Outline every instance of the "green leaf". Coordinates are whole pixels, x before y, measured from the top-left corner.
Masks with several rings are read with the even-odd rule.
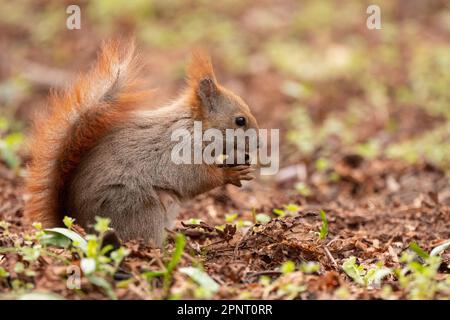
[[[223,232],[225,228],[225,225],[217,225],[219,226],[215,226],[215,230],[216,229]]]
[[[104,291],[111,299],[116,300],[117,300],[117,297],[110,283],[105,279],[97,276],[92,275],[88,277],[88,280],[93,284],[103,289]]]
[[[387,276],[393,272],[388,268],[382,267],[378,267],[380,268],[374,268],[369,270],[364,278],[366,285],[370,285],[374,284],[379,285],[382,279],[383,279]]]
[[[10,273],[6,271],[3,267],[0,267],[0,278],[7,278],[10,274]]]
[[[142,276],[146,277],[148,280],[153,278],[156,277],[164,276],[167,272],[168,271],[164,270],[162,271],[147,271],[142,273]]]
[[[422,249],[416,242],[411,242],[409,246],[410,249],[416,253],[419,257],[424,258],[424,259],[429,257],[429,254]]]
[[[15,132],[8,135],[4,138],[4,140],[7,146],[12,150],[17,151],[24,140],[24,136],[23,134],[18,132]]]
[[[303,182],[297,182],[294,187],[302,196],[307,197],[312,195],[312,192],[310,188]]]
[[[4,143],[5,142],[0,140],[0,158],[4,160],[10,168],[14,168],[13,169],[18,167],[20,163],[20,159],[19,158],[15,153],[14,151],[7,147],[8,146]]]
[[[109,226],[111,220],[108,218],[96,216],[95,218],[96,222],[96,223],[94,226],[94,228],[97,232],[102,233],[106,232],[108,230]]]
[[[218,283],[214,280],[205,272],[202,270],[198,268],[192,267],[186,267],[184,268],[180,268],[179,271],[187,275],[200,285],[203,289],[211,293],[212,294],[216,293],[219,289],[220,287]]]
[[[67,216],[64,216],[63,221],[64,225],[69,229],[71,228],[75,220],[75,219],[72,218]]]
[[[320,158],[316,160],[315,165],[317,171],[322,172],[326,171],[329,167],[328,159]]]
[[[186,221],[185,220],[185,224],[195,225],[199,225],[202,220],[197,218],[192,218],[190,219]]]
[[[10,167],[14,169],[20,166],[20,157],[16,153],[18,150],[24,139],[23,134],[16,132],[8,135],[2,139],[0,139],[0,156],[8,165]]]
[[[44,234],[39,240],[40,243],[45,246],[52,246],[64,248],[68,248],[72,243],[70,239],[63,235],[59,233],[56,233],[53,232],[49,233],[44,233]]]
[[[22,255],[23,259],[30,262],[35,261],[40,257],[41,253],[41,249],[42,249],[40,245],[36,245],[32,247],[22,247],[20,250],[20,254]]]
[[[179,233],[176,234],[175,243],[175,249],[172,255],[172,257],[168,265],[167,264],[167,269],[169,273],[174,269],[179,262],[183,253],[186,242],[186,240],[183,234]]]
[[[129,255],[130,251],[127,249],[123,247],[120,247],[120,248],[112,252],[111,253],[111,258],[115,263],[118,266],[125,257]]]
[[[9,228],[11,224],[3,220],[0,220],[0,228],[6,231],[8,231]]]
[[[119,288],[129,288],[127,287],[135,281],[135,279],[131,277],[131,278],[119,281],[116,283],[116,287]]]
[[[237,219],[238,215],[237,213],[232,213],[234,214],[226,214],[225,217],[225,221],[229,223],[230,223]]]
[[[19,262],[17,262],[14,268],[14,272],[19,273],[23,273],[25,271],[25,267],[23,263]]]
[[[239,229],[245,227],[249,227],[253,225],[254,224],[250,221],[248,220],[244,220],[240,219],[236,222],[236,227]]]
[[[259,283],[264,287],[268,287],[271,283],[272,280],[271,277],[267,276],[268,275],[264,275],[259,278]]]
[[[71,230],[65,228],[55,227],[57,228],[46,229],[43,231],[47,234],[58,234],[63,236],[71,240],[74,246],[80,247],[83,251],[86,251],[87,246],[87,242],[86,241],[82,236],[75,232]]]
[[[323,222],[320,231],[319,238],[322,240],[326,238],[328,234],[328,222],[324,210],[320,210],[320,216]]]
[[[345,273],[357,283],[364,286],[365,282],[361,276],[362,272],[361,267],[356,264],[356,257],[352,256],[347,259],[343,263],[342,267]]]
[[[266,223],[270,222],[271,218],[271,217],[265,214],[261,213],[260,213],[255,216],[256,221],[262,224],[266,224]]]
[[[286,210],[290,212],[291,213],[297,213],[300,209],[300,207],[298,205],[294,204],[290,203],[292,204],[288,204],[284,206]]]
[[[94,257],[98,256],[98,253],[99,245],[97,236],[93,235],[87,235],[86,237],[87,243],[86,247],[84,251],[87,256],[90,257]]]
[[[280,270],[283,274],[287,274],[292,272],[295,271],[296,266],[294,262],[289,260],[288,260],[281,265]]]
[[[110,244],[107,245],[101,248],[100,253],[101,256],[106,256],[110,251],[114,249],[114,247]]]
[[[299,268],[300,270],[301,271],[305,273],[314,273],[319,271],[320,269],[320,264],[315,262],[304,262],[306,263],[301,263]]]
[[[284,217],[286,214],[284,210],[280,209],[273,209],[273,213],[281,217]]]
[[[430,253],[430,256],[436,256],[440,254],[440,253],[444,251],[449,247],[450,247],[450,241],[448,241],[432,249]]]
[[[42,230],[42,224],[39,222],[34,222],[32,225],[35,229],[39,231]]]

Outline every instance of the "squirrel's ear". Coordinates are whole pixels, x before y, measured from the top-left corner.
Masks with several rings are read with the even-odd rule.
[[[193,95],[194,100],[192,105],[200,105],[208,111],[212,111],[215,105],[214,100],[218,97],[219,91],[212,65],[210,57],[205,51],[197,50],[192,53],[192,58],[187,70],[188,86]]]
[[[208,111],[214,111],[215,106],[217,106],[217,105],[216,101],[219,94],[219,92],[216,84],[214,80],[208,77],[204,78],[199,81],[197,93],[200,98],[202,104],[204,108]]]

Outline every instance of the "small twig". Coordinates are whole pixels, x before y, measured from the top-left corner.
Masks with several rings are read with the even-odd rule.
[[[336,242],[334,241],[339,240],[339,237],[337,236],[335,237],[327,243],[326,247],[327,245],[327,247],[331,245],[331,243]]]
[[[240,245],[242,244],[245,238],[249,232],[250,230],[250,228],[249,228],[238,242],[235,247],[233,252],[233,256],[232,261],[234,261],[235,260],[239,250]]]
[[[331,253],[327,247],[328,246],[323,246],[325,252],[327,256],[338,270],[339,267],[337,263],[333,257]]]
[[[251,213],[252,213],[252,220],[253,224],[256,224],[257,223],[256,218],[256,210],[253,206]]]
[[[214,275],[210,276],[218,283],[221,285],[223,285],[226,283],[218,277],[219,276]]]
[[[137,295],[139,298],[145,300],[147,296],[148,298],[149,293],[148,293],[139,286],[132,284],[127,287],[127,289]]]
[[[165,270],[166,268],[166,267],[163,262],[161,258],[162,257],[157,256],[156,258],[155,256],[155,261],[161,270]]]
[[[182,256],[189,260],[190,262],[195,263],[197,262],[194,258],[185,252],[183,252]]]
[[[205,245],[201,248],[203,249],[204,248],[207,248],[214,245],[222,243],[228,240],[224,239],[220,239],[222,240],[219,240],[215,242],[209,243],[211,244]]]
[[[177,233],[177,232],[174,231],[167,228],[165,228],[165,231],[173,238],[171,239],[175,239],[175,237]],[[185,245],[188,249],[193,250],[195,253],[200,254],[200,252],[189,244],[189,242],[186,242]]]

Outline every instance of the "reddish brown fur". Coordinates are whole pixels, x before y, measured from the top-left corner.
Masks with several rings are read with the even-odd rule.
[[[198,95],[198,87],[200,80],[207,78],[212,79],[217,85],[217,81],[214,72],[210,56],[204,51],[200,49],[198,49],[192,53],[191,60],[187,68],[187,78],[188,90],[189,104],[193,109],[196,116],[200,119],[204,119],[202,104]]]
[[[46,226],[53,226],[61,223],[63,212],[62,206],[63,202],[64,190],[72,173],[88,150],[92,148],[103,136],[116,126],[126,121],[131,112],[149,97],[149,92],[139,90],[138,65],[134,51],[133,43],[129,42],[124,46],[119,46],[118,42],[110,42],[103,45],[96,64],[88,74],[80,77],[71,88],[60,94],[52,93],[49,100],[50,110],[49,116],[36,118],[34,125],[34,132],[30,140],[30,149],[32,160],[28,171],[27,188],[30,198],[25,207],[25,216],[32,221],[40,221]]]

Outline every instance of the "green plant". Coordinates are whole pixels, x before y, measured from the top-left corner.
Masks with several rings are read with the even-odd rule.
[[[189,220],[185,221],[185,224],[195,225],[199,225],[200,224],[202,220],[197,218],[190,218]]]
[[[379,285],[383,279],[393,272],[390,269],[385,267],[380,263],[373,268],[366,269],[363,265],[358,265],[356,262],[356,257],[352,256],[347,259],[343,262],[342,268],[347,275],[351,278],[357,283],[361,285],[367,286],[374,285]]]
[[[46,229],[41,233],[37,233],[40,244],[44,246],[55,246],[65,248],[77,253],[80,258],[80,267],[87,279],[94,285],[101,288],[111,299],[117,299],[110,280],[117,271],[121,262],[130,253],[127,249],[120,247],[112,252],[112,245],[103,246],[102,241],[103,237],[108,230],[110,221],[108,218],[96,217],[96,222],[93,229],[99,233],[95,235],[91,234],[84,238],[73,229],[74,218],[64,217],[63,222],[67,228],[56,228]],[[40,225],[36,228],[40,231]]]
[[[229,223],[233,222],[237,219],[238,215],[238,213],[233,213],[231,214],[226,214],[225,217],[225,222]]]
[[[238,219],[238,213],[232,213],[230,214],[226,214],[225,217],[225,221],[226,223],[230,223],[235,225],[237,229],[239,229],[252,226],[253,224],[251,221],[242,219]],[[225,225],[220,225],[215,227],[221,231],[223,231],[225,227]]]
[[[0,228],[4,230],[3,232],[8,232],[10,225],[11,224],[6,221],[2,220],[0,220]]]
[[[312,194],[312,192],[310,188],[303,182],[297,182],[294,187],[299,193],[301,195],[305,197],[311,196]]]
[[[327,159],[323,158],[320,158],[315,161],[315,167],[317,171],[321,172],[325,172],[330,166],[330,165]]]
[[[265,224],[271,221],[271,217],[267,215],[262,213],[257,213],[259,214],[256,214],[255,218],[256,222],[263,224]]]
[[[273,209],[273,213],[274,213],[280,217],[283,217],[287,215],[292,216],[293,216],[299,213],[300,209],[300,208],[298,205],[290,203],[291,204],[283,205],[283,209],[278,209],[280,208]]]
[[[195,292],[196,298],[210,298],[219,290],[220,286],[205,272],[202,269],[194,267],[185,267],[178,270],[187,275],[196,282],[199,286]]]
[[[307,289],[306,285],[299,285],[292,283],[286,283],[282,285],[281,285],[277,291],[277,295],[282,297],[287,300],[291,300],[297,298],[298,294],[303,292],[307,290]]]
[[[429,257],[429,254],[425,251],[415,242],[411,242],[409,245],[409,249],[416,253],[418,257],[424,258],[424,259]]]
[[[274,280],[267,276],[262,276],[259,278],[259,282],[262,286],[264,288],[262,296],[263,299],[267,299],[270,293],[275,292],[275,296],[272,298],[281,299],[285,299],[289,300],[294,299],[301,293],[306,291],[307,287],[304,283],[303,273],[295,271],[295,264],[291,261],[287,261],[280,267],[280,271],[282,269],[283,274],[281,276]]]
[[[250,227],[254,224],[251,221],[247,220],[239,219],[238,221],[237,219],[235,226],[236,224],[237,229],[239,229],[247,227]]]
[[[9,134],[2,138],[0,138],[0,156],[7,164],[10,168],[14,169],[18,169],[21,163],[20,158],[17,153],[22,144],[24,140],[23,134],[18,132],[14,132]]]
[[[285,274],[290,273],[295,271],[296,267],[295,263],[292,261],[288,260],[281,265],[280,270],[283,274]]]
[[[320,270],[320,264],[315,262],[307,261],[309,262],[303,262],[298,265],[298,269],[294,262],[290,260],[288,260],[281,265],[279,269],[283,274],[293,273],[297,269],[302,272],[307,274],[314,273]]]
[[[450,247],[450,241],[447,241],[432,249],[430,253],[430,256],[436,256],[443,252],[448,248]]]
[[[0,278],[6,278],[11,274],[4,269],[4,268],[0,267]]]
[[[398,283],[409,299],[434,299],[438,297],[448,297],[450,294],[450,276],[446,275],[438,275],[438,270],[442,262],[442,258],[438,255],[450,247],[450,242],[448,241],[432,249],[430,255],[417,244],[413,242],[409,245],[409,249],[403,253],[399,260],[404,265],[400,268],[396,268],[392,270],[383,266],[382,263],[378,263],[375,268],[366,268],[362,265],[356,264],[356,257],[351,257],[345,260],[342,266],[345,273],[357,283],[364,286],[379,285],[384,278],[392,274],[398,279]],[[395,297],[390,286],[383,286],[382,290],[380,293],[383,298],[391,299]]]
[[[395,270],[400,286],[405,290],[409,299],[434,299],[438,295],[445,297],[450,295],[450,276],[446,275],[443,279],[439,279],[438,274],[438,270],[441,264],[442,260],[438,254],[442,252],[450,246],[449,241],[431,250],[433,254],[429,254],[414,242],[409,245],[410,250],[403,253],[400,260],[404,265],[403,267]]]
[[[163,277],[163,288],[165,293],[168,294],[168,293],[172,279],[172,274],[181,259],[186,244],[186,240],[184,235],[178,232],[175,237],[175,247],[170,260],[168,262],[163,270],[153,271],[148,271],[141,274],[149,280],[155,277]]]
[[[322,222],[322,223],[319,234],[319,239],[323,240],[324,239],[327,237],[328,233],[328,222],[325,211],[324,210],[320,210],[320,215]]]
[[[320,265],[319,263],[308,261],[310,262],[304,262],[300,264],[299,269],[301,271],[308,274],[318,272],[320,269]]]

